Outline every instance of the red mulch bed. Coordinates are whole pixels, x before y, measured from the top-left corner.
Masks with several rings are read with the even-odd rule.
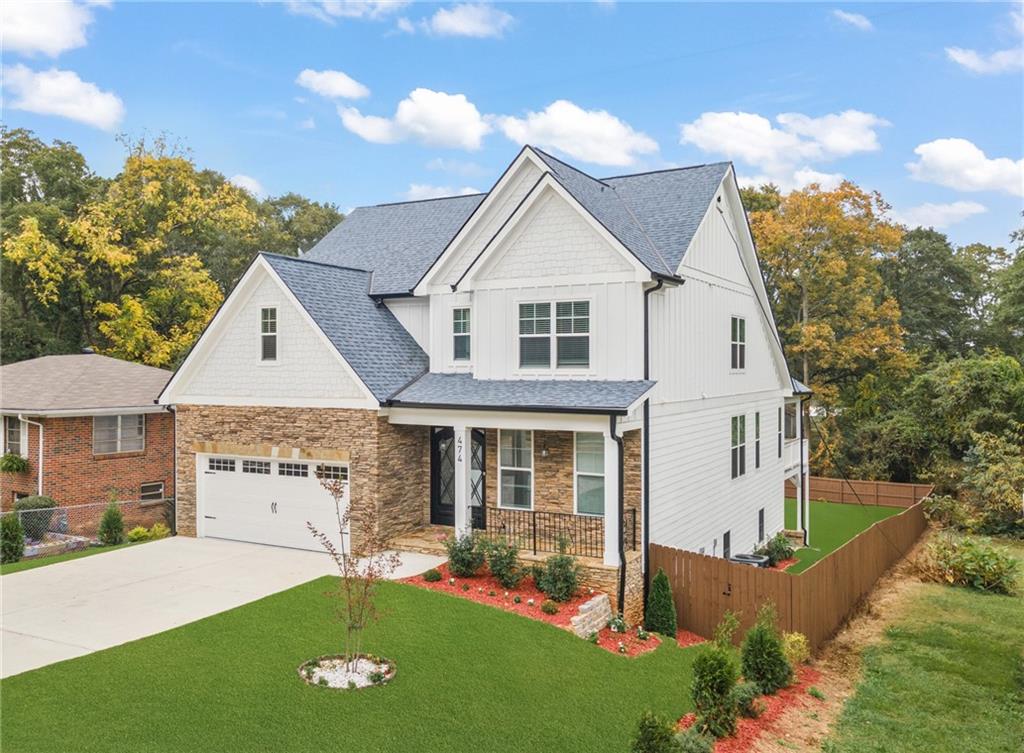
[[[678,629],[676,636],[676,642],[680,648],[684,648],[706,642],[705,638],[692,632],[682,629]]]
[[[617,633],[606,627],[598,633],[597,645],[613,653],[621,654],[631,658],[654,650],[661,642],[660,637],[650,632],[645,640],[640,639],[635,628],[631,629],[625,633]],[[620,651],[619,646],[620,641],[624,646],[626,651]]]
[[[736,733],[730,737],[721,739],[715,742],[714,753],[747,753],[759,738],[765,733],[777,733],[776,722],[786,710],[806,703],[809,696],[806,690],[821,679],[821,672],[807,666],[802,666],[797,671],[796,682],[772,696],[760,696],[765,708],[760,717],[752,719],[742,717],[738,720]],[[682,717],[677,726],[680,730],[690,727],[695,722],[695,714],[691,712]]]
[[[795,557],[780,561],[770,569],[776,569],[774,570],[784,571],[798,562],[798,561]]]

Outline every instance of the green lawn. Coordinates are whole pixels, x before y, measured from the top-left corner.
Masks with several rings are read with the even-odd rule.
[[[7,563],[0,565],[0,575],[4,575],[45,566],[52,564],[108,552],[146,542],[127,542],[123,544],[111,546],[98,546],[51,556],[23,560],[13,563]]]
[[[867,650],[864,656],[864,679],[842,713],[831,746],[823,748],[834,753],[1020,753],[1024,739],[1024,597],[993,596],[959,588],[929,584],[916,596],[901,619],[888,630],[884,642]],[[1024,560],[1024,546],[1017,545],[1015,553]]]
[[[796,557],[798,561],[787,571],[794,574],[800,573],[825,556],[841,546],[874,523],[902,512],[902,508],[866,505],[833,503],[811,500],[810,505],[810,535],[811,547],[797,550]],[[785,499],[785,527],[790,530],[796,529],[796,501],[792,499]]]
[[[0,747],[5,751],[293,751],[491,751],[623,753],[643,709],[679,716],[688,710],[693,650],[664,644],[650,654],[632,660],[608,652],[557,628],[461,599],[400,584],[383,584],[379,603],[390,614],[368,631],[364,649],[396,660],[397,676],[389,686],[348,693],[306,686],[295,671],[303,660],[338,650],[340,629],[323,594],[333,583],[324,578],[224,613],[142,640],[10,678],[0,683]]]

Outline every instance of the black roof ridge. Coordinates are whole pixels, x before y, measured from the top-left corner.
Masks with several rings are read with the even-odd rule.
[[[531,149],[574,171],[583,175],[588,178],[609,188],[613,188],[604,183],[604,179],[598,178],[563,160],[553,155],[546,151],[532,145],[529,145]]]
[[[396,202],[387,202],[369,205],[355,207],[353,211],[356,209],[364,209],[424,203],[480,196],[487,195],[488,191],[481,191],[468,194],[458,194],[447,196],[432,197],[424,199],[400,201]]]
[[[691,170],[720,165],[732,165],[732,161],[727,160],[715,162],[671,168],[667,168],[623,174],[611,176],[607,176],[601,179],[603,181],[640,176],[645,175]]]
[[[352,271],[370,275],[373,271],[344,265],[340,265],[322,261],[307,259],[297,256],[293,256],[272,252],[259,252],[259,256],[265,256],[277,258],[285,260],[326,267],[348,271]]]

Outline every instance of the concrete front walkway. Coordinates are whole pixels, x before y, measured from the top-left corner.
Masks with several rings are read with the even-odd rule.
[[[0,577],[2,616],[0,627],[0,677],[5,677],[152,635],[336,572],[327,554],[206,538],[171,537],[167,539],[7,575]],[[402,565],[393,578],[415,574],[441,563],[442,558],[416,553],[402,553]]]

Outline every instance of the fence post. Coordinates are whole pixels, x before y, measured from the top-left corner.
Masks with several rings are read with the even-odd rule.
[[[536,522],[537,512],[533,511],[531,515],[532,534],[533,550],[533,554],[536,555],[537,553],[537,537]]]

